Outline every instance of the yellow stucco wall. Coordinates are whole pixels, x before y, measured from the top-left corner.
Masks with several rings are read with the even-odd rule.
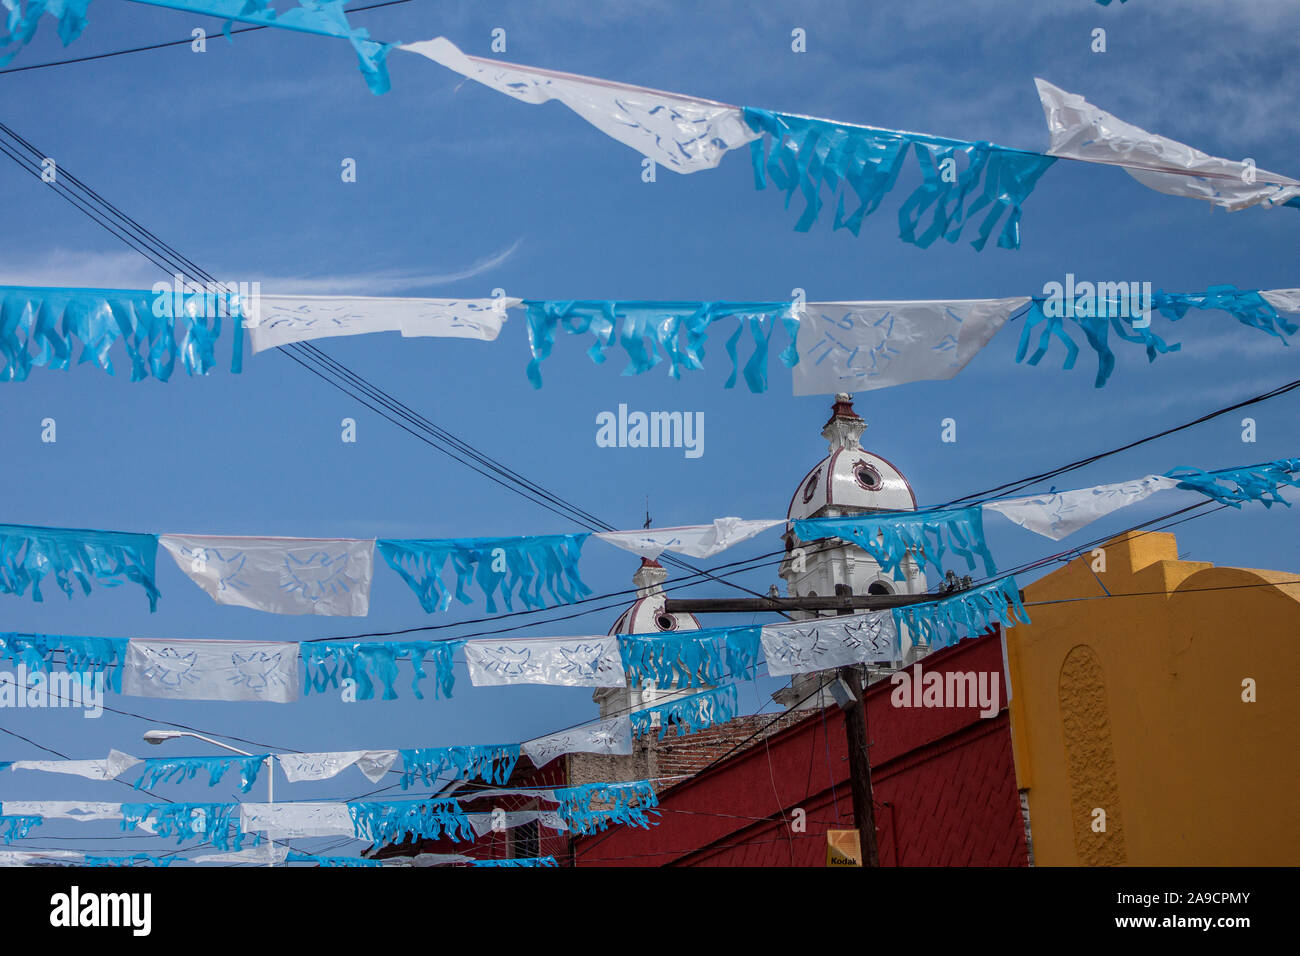
[[[1279,583],[1300,580],[1300,572],[1246,570],[1178,560],[1174,534],[1135,532],[1105,544],[1106,570],[1094,575],[1092,556],[1084,555],[1023,589],[1032,624],[1007,629],[1013,741],[1020,789],[1027,790],[1035,865],[1300,865],[1300,585]],[[1242,702],[1244,678],[1256,681],[1256,703]],[[1106,810],[1106,832],[1093,832],[1095,807]]]

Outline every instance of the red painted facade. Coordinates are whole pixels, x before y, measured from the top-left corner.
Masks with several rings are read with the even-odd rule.
[[[977,707],[897,708],[890,702],[894,686],[887,680],[874,684],[867,693],[868,723],[880,861],[883,866],[1027,866],[1026,840],[1014,770],[999,633],[995,632],[933,654],[919,663],[926,673],[959,671],[996,673],[1001,702],[996,717],[982,718]],[[826,830],[852,828],[852,806],[843,715],[831,707],[661,794],[660,824],[647,830],[623,825],[573,841],[573,860],[579,866],[824,866],[826,855]],[[805,829],[799,833],[792,824],[797,808],[804,813]]]

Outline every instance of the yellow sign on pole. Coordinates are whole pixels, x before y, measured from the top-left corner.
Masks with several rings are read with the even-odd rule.
[[[863,867],[860,843],[860,835],[857,829],[849,830],[827,830],[827,866],[844,867]]]

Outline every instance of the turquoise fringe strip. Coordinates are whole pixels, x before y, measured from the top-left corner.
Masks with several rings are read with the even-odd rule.
[[[21,839],[26,838],[33,828],[42,824],[42,818],[38,816],[0,816],[0,837],[7,845],[14,839]]]
[[[137,382],[151,377],[167,382],[179,363],[189,375],[205,375],[216,366],[215,345],[221,333],[223,313],[236,328],[231,371],[239,372],[242,358],[242,323],[238,306],[232,311],[228,294],[197,292],[181,296],[179,315],[173,289],[160,293],[118,290],[0,287],[0,381],[25,381],[34,366],[66,371],[74,362],[74,352],[81,348],[76,364],[93,363],[112,376],[115,372],[111,351],[121,342],[131,366],[130,381]]]
[[[893,610],[896,625],[910,629],[914,641],[922,640],[934,650],[954,644],[963,636],[979,637],[997,620],[1007,627],[1031,622],[1021,601],[1018,585],[1012,576],[991,583],[959,592],[932,602],[903,606]]]
[[[178,843],[188,840],[202,840],[221,850],[238,850],[242,848],[244,840],[250,836],[239,831],[241,804],[183,803],[158,804],[138,803],[123,803],[121,807],[122,819],[121,830],[134,830],[140,822],[151,818],[156,834],[165,838],[175,835]],[[262,834],[253,834],[253,846],[261,845]]]
[[[632,686],[652,681],[660,688],[706,686],[742,678],[752,673],[758,662],[761,626],[755,625],[663,633],[619,635],[620,654],[626,675]]]
[[[1260,501],[1267,507],[1279,503],[1289,507],[1290,503],[1280,496],[1279,489],[1283,486],[1300,487],[1300,459],[1282,459],[1267,463],[1209,472],[1193,468],[1178,468],[1166,473],[1166,477],[1175,478],[1181,481],[1177,488],[1197,491],[1219,502],[1239,508],[1243,502]]]
[[[791,341],[778,357],[789,368],[798,363],[796,343],[799,321],[791,302],[674,302],[594,300],[576,301],[525,300],[531,356],[526,375],[536,389],[542,386],[540,366],[553,350],[557,328],[562,325],[569,334],[591,334],[596,341],[587,352],[594,364],[604,363],[609,346],[616,340],[629,358],[622,375],[639,375],[668,359],[670,376],[679,380],[682,369],[702,370],[709,329],[717,322],[734,317],[739,321],[725,347],[731,361],[731,374],[724,387],[734,388],[739,370],[738,342],[747,327],[754,342],[754,352],[744,368],[744,378],[751,392],[759,393],[767,390],[768,346],[778,318],[785,328]]]
[[[353,802],[348,804],[356,838],[383,844],[429,839],[474,840],[476,835],[468,818],[454,799],[390,802]]]
[[[128,580],[142,585],[148,595],[152,613],[160,595],[155,582],[156,537],[152,535],[0,525],[0,592],[21,596],[31,585],[33,600],[43,602],[39,583],[52,573],[57,586],[72,598],[75,584],[88,596],[91,592],[92,579],[105,587],[115,587]]]
[[[0,655],[7,655],[14,664],[23,663],[30,672],[50,672],[53,652],[62,650],[65,656],[65,669],[84,683],[98,673],[104,673],[106,687],[118,693],[121,689],[121,677],[128,641],[124,639],[60,636],[6,633],[0,635]]]
[[[707,691],[676,699],[630,713],[633,735],[638,737],[650,733],[652,729],[652,714],[657,713],[661,716],[658,739],[663,739],[670,724],[678,727],[677,736],[683,736],[734,719],[738,708],[738,693],[736,684],[730,684]]]
[[[552,792],[559,803],[557,812],[569,825],[573,832],[583,834],[606,829],[610,824],[623,823],[647,829],[652,823],[650,815],[658,804],[657,797],[649,781],[634,781],[625,783],[594,783],[571,788],[556,789]],[[592,804],[597,802],[603,806],[596,807]]]
[[[388,565],[400,575],[417,596],[427,614],[448,609],[453,595],[440,576],[449,559],[456,574],[455,598],[465,604],[473,603],[465,588],[474,580],[485,595],[488,613],[497,613],[496,596],[499,590],[508,610],[514,611],[513,597],[516,589],[527,608],[545,608],[543,589],[556,604],[571,603],[591,593],[579,576],[578,563],[587,533],[574,534],[488,538],[410,540],[378,539],[377,546]]]
[[[433,787],[445,773],[453,772],[456,779],[479,779],[489,783],[502,784],[506,783],[520,756],[520,744],[503,745],[476,745],[433,748],[407,749],[399,751],[403,761],[401,789],[407,789],[418,780]]]
[[[909,551],[920,564],[931,564],[942,574],[941,559],[948,548],[964,559],[970,568],[975,568],[975,557],[981,557],[987,576],[996,575],[996,568],[984,538],[982,510],[978,505],[964,508],[913,512],[888,512],[841,517],[797,520],[793,523],[796,536],[806,542],[833,536],[856,544],[878,561],[885,573],[898,577],[901,573],[901,562]]]
[[[149,759],[144,761],[144,767],[140,776],[133,785],[136,789],[150,790],[162,783],[181,783],[195,778],[200,771],[207,771],[210,786],[216,785],[231,767],[238,767],[240,772],[240,792],[248,793],[256,780],[260,770],[269,755],[263,754],[244,757],[182,757]]]
[[[1045,297],[1035,297],[1025,317],[1015,361],[1036,365],[1046,354],[1054,337],[1067,349],[1062,368],[1070,371],[1075,365],[1080,349],[1066,330],[1066,319],[1078,326],[1098,358],[1098,369],[1094,385],[1099,388],[1106,384],[1114,369],[1116,358],[1110,346],[1109,333],[1113,330],[1120,340],[1144,345],[1150,363],[1159,355],[1180,350],[1180,344],[1168,344],[1149,328],[1134,328],[1134,316],[1090,315],[1061,315],[1047,316]],[[1192,309],[1225,311],[1242,324],[1270,335],[1287,345],[1287,336],[1295,334],[1300,328],[1282,315],[1255,290],[1240,290],[1231,285],[1217,285],[1202,293],[1167,293],[1160,291],[1152,295],[1152,309],[1171,321],[1179,321]],[[1039,336],[1036,350],[1026,358],[1035,330]],[[1106,312],[1117,311],[1117,305],[1106,301]],[[1053,311],[1065,311],[1066,302]],[[1092,304],[1085,307],[1092,312]]]
[[[300,654],[304,664],[303,695],[340,687],[340,680],[355,679],[358,701],[374,698],[376,682],[383,687],[383,700],[397,699],[395,684],[398,675],[397,661],[410,660],[413,668],[412,691],[417,699],[424,699],[419,685],[427,675],[424,664],[430,661],[434,668],[434,697],[450,697],[454,683],[453,654],[465,641],[359,642],[329,641],[300,643]]]
[[[750,143],[756,188],[765,189],[768,179],[786,194],[787,209],[796,191],[804,196],[805,208],[794,229],[807,232],[822,213],[822,186],[837,200],[833,227],[858,234],[864,217],[875,211],[885,195],[893,189],[909,152],[914,152],[924,180],[899,208],[900,239],[925,249],[940,237],[955,243],[967,223],[983,212],[977,238],[970,244],[982,251],[999,220],[1007,214],[996,245],[1005,249],[1019,248],[1021,205],[1056,158],[993,145],[846,124],[746,107],[743,114],[752,130],[767,135]],[[857,195],[858,207],[846,215],[845,198],[850,188]]]
[[[86,25],[87,10],[90,0],[3,0],[8,11],[0,44],[4,49],[0,53],[0,67],[6,66],[22,48],[28,44],[36,33],[41,17],[46,14],[58,21],[58,34],[65,47],[80,36]]]

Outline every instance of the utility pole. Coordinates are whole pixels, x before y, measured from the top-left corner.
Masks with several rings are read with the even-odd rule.
[[[844,715],[855,825],[858,830],[865,867],[879,867],[879,861],[873,803],[866,704],[862,684],[855,666],[844,666],[837,669],[837,677],[847,686],[849,699],[841,704]],[[759,598],[753,599],[665,599],[665,613],[697,613],[780,611],[794,610],[809,611],[836,610],[837,616],[850,615],[860,611],[882,610],[935,600],[934,595],[878,595],[860,596],[840,592],[834,597]]]

